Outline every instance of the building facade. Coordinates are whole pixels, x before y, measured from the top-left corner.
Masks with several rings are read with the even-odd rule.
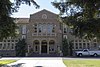
[[[18,31],[19,36],[17,38],[13,38],[9,37],[8,39],[4,39],[1,43],[0,41],[0,55],[5,56],[16,56],[15,46],[19,39],[23,39],[23,37],[26,41],[28,47],[27,48],[28,52],[27,53],[28,56],[35,56],[40,55],[40,56],[44,55],[51,56],[57,56],[61,54],[62,48],[62,42],[63,38],[65,38],[69,40],[67,41],[72,41],[73,43],[73,48],[74,52],[76,50],[88,49],[86,48],[91,49],[98,49],[99,45],[99,43],[97,43],[96,39],[92,41],[89,41],[84,39],[80,39],[77,37],[73,36],[70,34],[71,30],[67,25],[62,23],[59,21],[59,17],[58,15],[44,9],[44,10],[38,12],[30,15],[30,18],[16,18],[15,22],[18,26],[17,33]]]

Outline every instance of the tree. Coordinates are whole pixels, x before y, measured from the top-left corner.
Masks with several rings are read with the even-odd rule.
[[[27,51],[27,45],[25,41],[25,39],[21,39],[23,40],[18,40],[20,41],[16,44],[15,48],[16,52],[16,56],[21,57],[25,56],[25,55]]]
[[[62,48],[63,56],[72,56],[72,52],[73,54],[72,49],[72,45],[73,45],[71,41],[69,41],[65,38],[64,37],[62,44]]]
[[[56,8],[60,10],[61,14],[61,18],[63,22],[67,24],[73,31],[72,34],[81,38],[92,39],[96,38],[100,39],[100,0],[66,0],[65,2],[62,0],[60,2],[54,1],[56,2],[52,2],[52,3]]]
[[[62,48],[63,56],[68,56],[68,50],[69,50],[68,46],[68,42],[66,38],[64,38],[62,44]]]
[[[16,27],[17,27],[15,23],[14,22],[14,18],[10,17],[10,16],[13,12],[17,12],[20,5],[23,4],[31,5],[32,2],[36,7],[37,8],[40,6],[33,0],[14,0],[13,4],[10,0],[0,0],[0,39],[2,40],[4,38],[11,36],[15,36],[16,33],[15,32]]]

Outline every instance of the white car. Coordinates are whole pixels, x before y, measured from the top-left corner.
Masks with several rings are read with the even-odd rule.
[[[77,51],[74,53],[78,56],[100,56],[100,50],[96,51],[90,51],[87,49],[82,50],[84,51]]]

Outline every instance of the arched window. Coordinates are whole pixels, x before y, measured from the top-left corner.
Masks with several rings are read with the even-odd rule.
[[[50,44],[55,44],[54,40],[50,40],[49,43]]]
[[[34,44],[35,48],[35,51],[38,51],[39,49],[39,44],[40,44],[38,40],[35,40],[33,44]]]
[[[46,39],[45,41],[44,39],[42,42],[43,45],[46,45],[47,43]]]
[[[38,45],[39,43],[38,39],[37,41],[36,39],[34,42],[35,45]]]
[[[49,43],[49,51],[53,52],[54,51],[55,41],[54,40],[50,40]]]

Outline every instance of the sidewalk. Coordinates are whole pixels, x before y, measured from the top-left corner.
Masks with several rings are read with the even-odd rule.
[[[16,62],[9,64],[8,65],[8,66],[19,67],[66,67],[63,63],[62,58],[19,58],[21,59]],[[18,57],[17,59],[19,59]]]

